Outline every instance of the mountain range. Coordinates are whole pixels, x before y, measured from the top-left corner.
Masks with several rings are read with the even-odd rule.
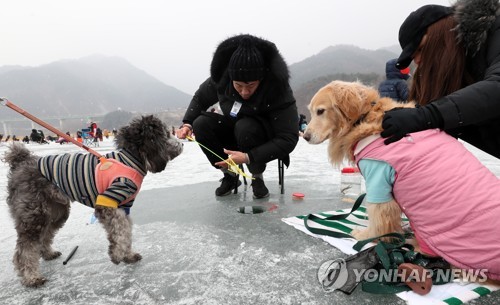
[[[70,60],[62,60],[35,67],[11,66],[0,66],[0,93],[14,102],[21,101],[33,115],[44,117],[54,117],[61,118],[79,116],[105,115],[112,112],[120,111],[146,113],[167,113],[174,118],[181,118],[190,101],[192,96],[162,82],[122,58],[99,55]],[[399,46],[395,46],[376,50],[369,50],[350,45],[338,45],[329,47],[310,57],[289,66],[291,77],[290,83],[297,101],[299,112],[309,116],[307,105],[316,91],[329,82],[335,79],[350,81],[359,80],[369,85],[377,86],[385,77],[385,64],[387,60],[397,57]],[[0,120],[11,119],[13,115],[12,111],[4,111],[0,109]]]
[[[396,53],[388,49],[367,50],[355,46],[347,45],[337,45],[328,47],[317,54],[303,60],[303,61],[290,65],[290,71],[292,76],[291,81],[292,88],[296,88],[305,83],[322,76],[345,73],[348,74],[359,73],[363,74],[374,73],[385,75],[385,64],[387,60],[396,57]]]
[[[307,106],[315,93],[322,87],[333,80],[356,81],[358,80],[367,85],[376,86],[385,79],[385,69],[386,63],[389,59],[396,58],[401,49],[398,45],[374,50],[363,49],[352,45],[339,45],[328,47],[317,54],[289,66],[291,77],[290,83],[296,99],[299,113],[305,114],[309,118],[309,113]]]
[[[36,67],[4,66],[0,68],[0,92],[12,101],[22,101],[22,105],[28,105],[31,113],[43,117],[64,117],[78,115],[90,115],[97,114],[102,115],[119,109],[135,112],[158,112],[187,106],[191,96],[173,87],[167,85],[132,65],[124,59],[117,57],[110,57],[99,55],[94,55],[75,60],[63,60]],[[0,111],[0,120],[13,116],[11,112]]]

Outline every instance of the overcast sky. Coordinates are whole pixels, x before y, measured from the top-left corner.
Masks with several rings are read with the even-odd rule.
[[[200,83],[208,77],[210,61],[216,46],[224,39],[235,34],[248,33],[273,41],[277,46],[289,65],[316,54],[328,46],[343,44],[355,45],[367,49],[375,49],[398,44],[398,28],[410,12],[426,4],[450,5],[450,0],[249,0],[245,1],[233,0],[35,0],[0,0],[0,66],[9,65],[38,66],[62,59],[75,59],[94,54],[123,57],[131,63],[165,83],[192,95]]]

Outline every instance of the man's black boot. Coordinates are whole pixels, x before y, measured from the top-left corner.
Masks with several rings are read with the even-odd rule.
[[[217,188],[215,192],[216,196],[224,196],[229,195],[232,191],[233,190],[240,185],[241,185],[241,181],[240,181],[238,176],[227,173],[224,173],[224,177],[221,179],[221,183],[220,187]]]
[[[261,178],[254,178],[252,181],[253,197],[257,199],[269,197],[269,191],[265,185],[263,179]]]

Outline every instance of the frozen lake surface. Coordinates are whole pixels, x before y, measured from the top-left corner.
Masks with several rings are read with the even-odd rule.
[[[277,175],[277,161],[270,162],[264,177],[271,194],[269,198],[258,200],[252,198],[251,188],[240,187],[238,193],[218,199],[213,193],[222,175],[209,165],[196,143],[185,142],[183,154],[168,164],[164,172],[147,176],[131,211],[134,222],[133,248],[144,256],[142,261],[134,265],[113,265],[107,255],[107,241],[104,231],[99,224],[90,224],[92,210],[78,203],[73,203],[71,217],[55,238],[54,248],[64,253],[60,259],[41,263],[41,271],[49,280],[43,287],[36,289],[26,288],[21,285],[11,262],[14,250],[16,236],[5,200],[7,168],[4,163],[0,163],[0,216],[0,304],[71,304],[359,304],[406,304],[395,295],[376,295],[365,293],[359,288],[351,295],[324,292],[317,281],[317,269],[325,260],[347,256],[325,242],[307,235],[282,222],[281,218],[323,211],[350,208],[350,204],[341,202],[339,189],[340,173],[329,164],[326,153],[327,144],[313,146],[300,139],[298,146],[291,156],[291,165],[285,172],[285,194],[280,194]],[[39,155],[82,150],[75,146],[52,143],[48,145],[29,144],[29,148]],[[500,177],[500,165],[498,160],[471,148],[477,155],[496,175]],[[271,210],[264,213],[251,215],[238,213],[236,208],[251,205],[260,205]],[[500,293],[496,292],[476,300],[471,304],[500,304]],[[113,149],[112,140],[105,140],[97,151],[105,153]],[[61,262],[77,244],[79,249],[66,266]],[[305,194],[304,200],[293,200],[292,192],[301,192]],[[2,142],[0,156],[7,149]]]

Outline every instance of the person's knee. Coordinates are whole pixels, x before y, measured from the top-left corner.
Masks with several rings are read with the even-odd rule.
[[[239,146],[244,147],[254,147],[264,143],[267,139],[266,135],[266,131],[260,122],[254,119],[247,118],[236,121],[238,122],[235,125],[234,133],[237,140]]]
[[[263,129],[260,123],[254,119],[249,118],[245,118],[237,121],[235,125],[235,134],[238,135],[254,135],[259,133]]]
[[[261,174],[265,171],[267,164],[265,163],[254,163],[256,162],[248,164],[247,163],[247,167],[252,175]]]
[[[210,128],[211,126],[211,121],[213,121],[209,118],[204,116],[198,116],[194,121],[192,125],[194,132],[197,133],[200,131],[206,130],[206,128]]]

